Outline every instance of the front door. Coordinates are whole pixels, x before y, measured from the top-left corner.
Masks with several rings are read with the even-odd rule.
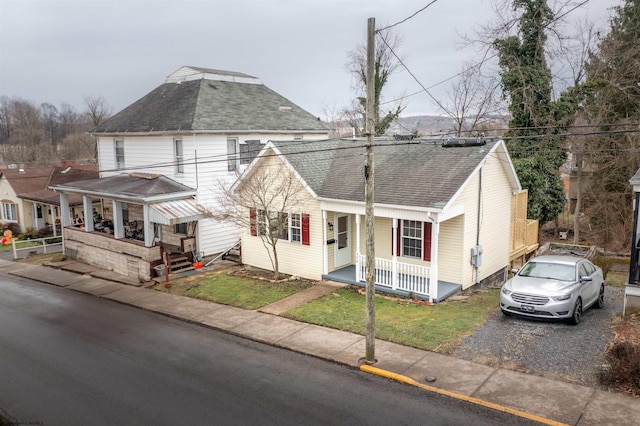
[[[350,215],[344,215],[336,214],[334,223],[336,223],[336,236],[335,257],[334,266],[337,268],[351,263],[350,229]]]

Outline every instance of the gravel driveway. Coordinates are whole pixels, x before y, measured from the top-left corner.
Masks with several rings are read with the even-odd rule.
[[[624,288],[618,287],[606,287],[605,296],[605,309],[588,309],[584,314],[581,323],[575,327],[562,322],[539,321],[504,316],[498,308],[484,324],[472,335],[466,338],[454,351],[453,356],[483,364],[546,376],[551,378],[593,386],[598,386],[598,372],[604,361],[604,353],[612,337],[611,320],[622,313]]]

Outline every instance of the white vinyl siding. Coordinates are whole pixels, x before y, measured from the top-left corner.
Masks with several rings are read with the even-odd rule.
[[[197,189],[196,201],[212,211],[219,203],[219,182],[229,186],[235,179],[234,173],[229,173],[226,159],[228,138],[242,142],[249,140],[291,140],[291,134],[277,133],[266,135],[256,133],[230,136],[223,134],[187,134],[126,136],[126,170],[166,175],[191,188]],[[198,250],[204,252],[206,256],[217,254],[232,247],[240,238],[240,229],[231,223],[219,222],[210,217],[200,220],[196,229]],[[101,178],[121,173],[116,170],[115,163],[113,136],[103,136],[98,139],[99,161],[99,170],[109,170],[101,172]],[[174,163],[174,139],[181,139],[183,147],[184,173],[176,175]],[[324,139],[328,135],[305,134],[305,140]],[[196,167],[196,157],[199,161]],[[319,218],[314,219],[322,222]]]

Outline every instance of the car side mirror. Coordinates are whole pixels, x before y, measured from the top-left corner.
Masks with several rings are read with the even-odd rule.
[[[511,273],[514,275],[518,273],[519,269],[514,268],[514,269],[511,270]]]
[[[591,282],[593,280],[591,276],[585,276],[580,278],[580,281],[585,282]]]

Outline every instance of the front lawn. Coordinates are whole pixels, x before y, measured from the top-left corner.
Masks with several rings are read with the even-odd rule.
[[[171,280],[171,289],[166,289],[163,282],[153,287],[157,290],[200,299],[241,308],[254,310],[272,303],[310,287],[312,283],[302,280],[287,281],[274,283],[262,280],[237,276],[224,272],[198,274],[184,278]]]
[[[420,304],[407,300],[376,297],[375,305],[376,325],[376,338],[412,347],[444,353],[450,352],[462,338],[470,334],[487,320],[488,315],[497,309],[499,302],[499,288],[486,291],[476,292],[466,299],[457,301],[444,302],[434,305]],[[332,294],[289,311],[284,316],[292,319],[365,335],[366,319],[366,311],[365,298],[357,289],[349,287],[338,290]]]

